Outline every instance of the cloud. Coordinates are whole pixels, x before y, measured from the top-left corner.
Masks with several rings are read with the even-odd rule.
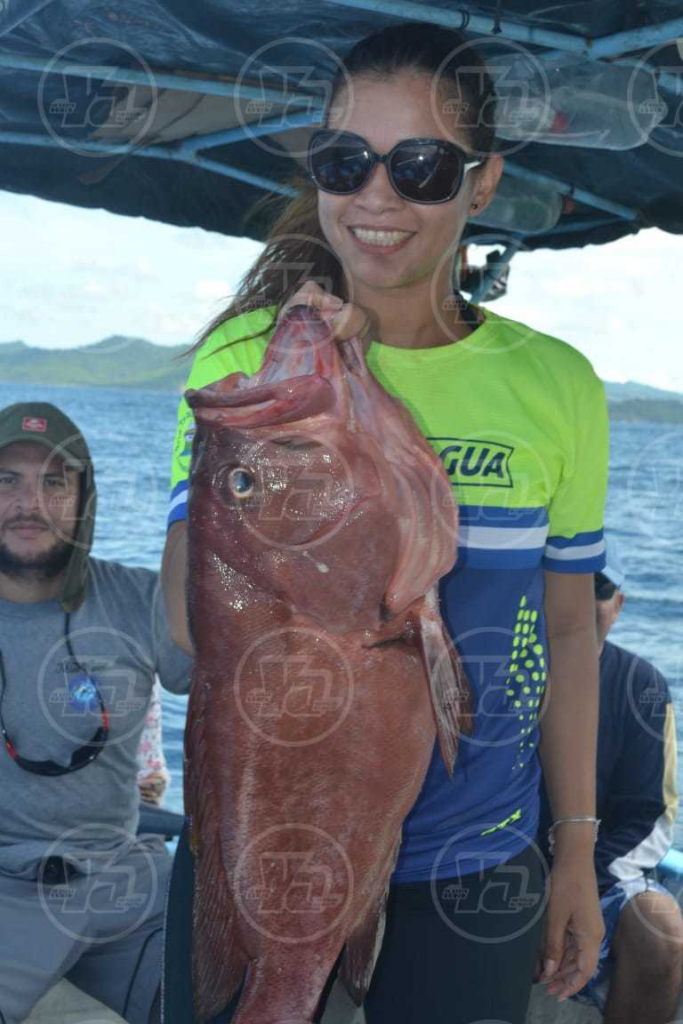
[[[229,298],[231,291],[230,287],[227,281],[223,280],[201,280],[196,283],[194,289],[194,296],[201,301],[217,301]]]
[[[192,341],[194,336],[204,325],[195,318],[178,314],[165,313],[157,319],[158,331],[163,337],[157,337],[157,341],[178,344]]]

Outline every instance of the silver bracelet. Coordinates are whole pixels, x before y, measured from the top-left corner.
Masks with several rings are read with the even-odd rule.
[[[554,833],[557,826],[561,824],[575,822],[592,822],[594,825],[594,843],[597,843],[598,838],[599,826],[602,820],[592,816],[573,816],[562,819],[559,819],[552,824],[548,831],[548,840],[549,852],[553,857],[555,849],[555,837]]]

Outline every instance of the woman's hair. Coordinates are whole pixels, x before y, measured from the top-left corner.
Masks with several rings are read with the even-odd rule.
[[[385,28],[362,39],[349,51],[331,89],[331,104],[350,79],[365,77],[388,78],[404,70],[439,78],[438,98],[443,101],[449,114],[464,112],[466,116],[459,126],[473,152],[484,158],[493,151],[495,139],[495,89],[477,49],[457,32],[427,23],[403,23]],[[289,183],[298,191],[274,219],[267,236],[264,249],[242,280],[233,300],[203,331],[193,350],[202,345],[214,330],[231,318],[258,308],[276,307],[276,313],[306,280],[314,280],[333,294],[345,295],[345,277],[343,268],[324,237],[318,218],[317,189],[303,173],[297,172]],[[269,197],[257,203],[253,212],[267,215],[273,207],[280,208],[281,196]]]

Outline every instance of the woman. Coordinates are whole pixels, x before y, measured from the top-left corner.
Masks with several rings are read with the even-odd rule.
[[[402,399],[443,460],[462,512],[458,565],[441,583],[441,613],[460,652],[475,695],[476,721],[472,738],[463,738],[452,782],[436,751],[421,794],[407,821],[389,900],[386,934],[366,1005],[367,1024],[465,1024],[494,1019],[515,1024],[524,1020],[537,953],[549,991],[563,999],[581,989],[594,970],[602,929],[593,865],[598,660],[594,624],[592,574],[604,565],[602,527],[607,467],[607,425],[604,392],[589,363],[571,347],[454,296],[450,266],[465,224],[491,201],[503,168],[491,128],[492,86],[471,46],[441,27],[403,24],[375,33],[352,48],[336,86],[325,129],[312,137],[309,159],[311,177],[274,226],[270,239],[232,304],[205,333],[187,384],[197,388],[238,370],[257,371],[277,316],[287,304],[306,302],[317,307],[341,339],[359,333],[369,342],[368,365],[388,391]],[[166,595],[177,641],[188,644],[184,608],[185,503],[192,417],[183,401],[179,416],[171,514],[164,569]],[[543,873],[536,845],[539,769],[538,746],[558,830],[542,941]],[[293,286],[291,267],[311,268]],[[552,664],[552,693],[545,673]]]

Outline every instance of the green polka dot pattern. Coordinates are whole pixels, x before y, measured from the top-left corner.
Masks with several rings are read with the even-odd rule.
[[[510,710],[517,714],[520,724],[520,740],[513,771],[523,768],[535,745],[531,737],[536,724],[547,677],[544,649],[537,635],[538,612],[527,607],[527,599],[524,595],[520,601],[515,623],[511,657],[507,669],[505,692]]]

